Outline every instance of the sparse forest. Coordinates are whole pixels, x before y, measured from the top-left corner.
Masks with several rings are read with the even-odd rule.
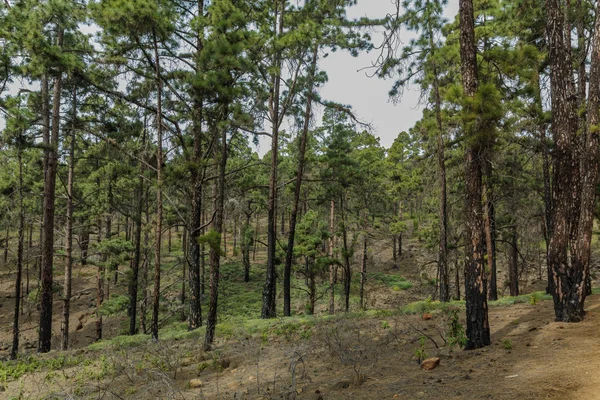
[[[597,275],[600,266],[598,183],[600,145],[600,2],[589,0],[389,0],[382,16],[349,17],[358,0],[4,0],[0,5],[0,398],[204,399],[599,398],[597,370],[600,360]],[[419,91],[422,114],[411,129],[397,133],[388,149],[371,123],[352,106],[329,99],[321,91],[334,71],[323,68],[324,59],[338,51],[366,60],[362,73],[390,84],[386,99],[395,102],[399,121],[409,104],[401,101],[406,91]]]

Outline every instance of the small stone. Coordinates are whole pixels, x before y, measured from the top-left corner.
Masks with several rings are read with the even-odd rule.
[[[401,397],[397,394],[395,394],[394,393],[393,398],[399,398]]]
[[[189,388],[199,388],[204,386],[204,384],[201,379],[196,378],[195,379],[191,379],[188,383]]]
[[[440,358],[436,357],[432,357],[423,361],[421,365],[421,368],[425,370],[432,370],[437,367],[440,363]]]
[[[425,320],[431,320],[433,318],[432,314],[428,313],[425,313],[422,315],[422,319]]]
[[[337,382],[334,386],[335,389],[344,389],[349,387],[350,386],[350,382],[344,380],[342,381]]]
[[[189,366],[193,364],[194,364],[194,359],[190,357],[191,358],[183,358],[180,363],[181,366],[184,367]]]

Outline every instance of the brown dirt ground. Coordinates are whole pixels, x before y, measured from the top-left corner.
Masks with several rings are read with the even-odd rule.
[[[89,306],[95,299],[95,277],[92,269],[79,269],[75,271],[74,292],[81,293],[73,303],[71,325],[74,330],[81,316],[84,328],[71,334],[73,349],[67,355],[80,357],[84,364],[52,371],[39,371],[2,384],[0,399],[18,398],[157,399],[306,399],[310,400],[375,399],[600,399],[600,295],[590,296],[585,304],[588,314],[584,322],[573,324],[555,323],[551,301],[543,301],[535,305],[519,304],[508,307],[492,307],[489,314],[493,343],[488,348],[472,351],[450,350],[442,345],[446,321],[443,314],[436,312],[430,321],[422,321],[420,316],[342,317],[332,320],[316,319],[314,326],[302,325],[298,331],[287,334],[251,335],[241,327],[226,338],[218,338],[213,352],[203,353],[200,338],[166,341],[155,344],[149,342],[133,347],[93,351],[84,347],[93,341],[95,325]],[[12,275],[0,277],[0,358],[7,355],[12,319]],[[377,308],[389,308],[422,298],[432,289],[418,285],[408,292],[373,291]],[[33,304],[25,303],[21,340],[25,353],[34,354],[36,345],[37,313]],[[400,270],[412,281],[418,281],[428,257],[410,246]],[[420,369],[415,357],[421,335],[418,330],[432,337],[440,347],[427,340],[423,347],[428,355],[440,357],[441,364],[431,372]],[[105,337],[113,337],[119,332],[120,320],[113,318],[105,322]],[[58,337],[61,304],[56,300],[54,326]],[[189,381],[195,378],[202,380],[202,387],[190,390]],[[107,365],[109,370],[102,378],[93,374]],[[60,353],[52,352],[40,358],[56,358]],[[420,266],[410,270],[402,266]],[[380,270],[389,269],[389,263]]]

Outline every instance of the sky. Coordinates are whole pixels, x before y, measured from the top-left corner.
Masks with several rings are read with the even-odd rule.
[[[393,79],[385,80],[367,76],[372,70],[360,70],[371,65],[378,55],[377,51],[361,53],[356,59],[345,52],[337,51],[321,61],[320,67],[328,73],[329,80],[321,90],[321,96],[325,99],[351,105],[356,115],[361,121],[371,124],[373,134],[380,138],[380,142],[384,147],[389,148],[398,134],[411,128],[422,115],[422,106],[419,102],[420,92],[417,87],[412,87],[405,90],[401,99],[395,105],[389,98],[388,93],[393,84]],[[348,10],[348,17],[355,18],[366,16],[372,18],[384,16],[395,11],[395,0],[359,0],[357,5]],[[458,11],[458,0],[450,0],[444,15],[449,19],[454,18]],[[373,33],[373,37],[375,44],[382,38],[381,33]],[[411,36],[407,35],[401,39],[406,43]]]

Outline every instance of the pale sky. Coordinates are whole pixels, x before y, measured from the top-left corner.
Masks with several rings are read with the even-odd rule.
[[[329,80],[320,92],[323,98],[352,106],[359,119],[372,125],[374,134],[380,138],[381,144],[388,149],[399,132],[409,130],[422,115],[422,107],[419,103],[419,90],[416,86],[405,90],[401,99],[396,105],[389,100],[388,93],[394,81],[393,79],[383,80],[375,77],[371,78],[367,76],[369,70],[359,72],[360,69],[370,66],[373,60],[377,59],[377,51],[362,54],[355,59],[347,53],[337,51],[321,61],[320,67],[328,73]],[[359,0],[357,5],[348,10],[348,17],[355,18],[365,16],[374,18],[384,16],[395,11],[395,0]],[[448,20],[452,19],[458,13],[458,0],[449,0],[449,4],[446,8],[445,15]],[[381,37],[381,33],[372,35],[376,44]],[[408,34],[403,42],[407,42],[410,37]]]

